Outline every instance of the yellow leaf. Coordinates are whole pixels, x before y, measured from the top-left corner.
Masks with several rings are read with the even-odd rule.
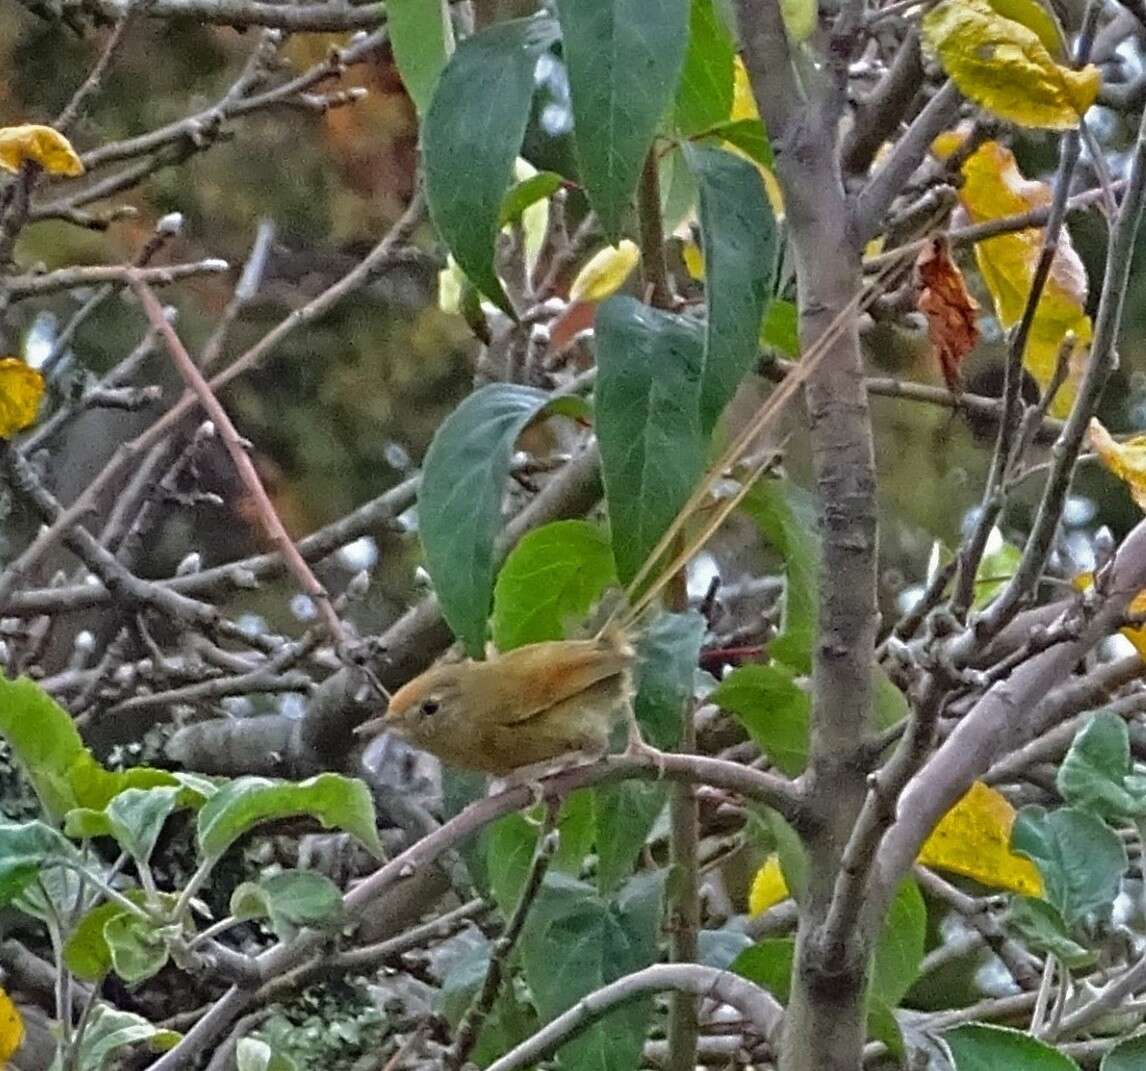
[[[24,1037],[24,1027],[20,1013],[6,992],[0,987],[0,1063],[7,1061],[15,1054],[22,1044]]]
[[[582,301],[601,301],[615,292],[623,285],[639,260],[639,250],[635,243],[628,239],[624,239],[616,246],[607,246],[592,257],[582,268],[571,284],[569,298],[571,303]]]
[[[689,236],[682,244],[681,254],[684,265],[690,276],[695,280],[703,280],[705,276],[705,269],[703,253],[698,243]]]
[[[729,120],[734,121],[758,119],[759,115],[747,70],[741,57],[737,55],[734,61],[734,95]]]
[[[541,197],[522,212],[521,223],[525,239],[524,248],[527,270],[532,273],[546,236],[548,230],[549,210],[549,198]],[[538,171],[524,159],[519,157],[514,164],[514,182],[522,182],[536,175]]]
[[[1042,896],[1042,882],[1038,870],[1031,861],[1010,851],[1009,844],[1015,813],[1011,805],[1001,794],[980,782],[975,782],[967,793],[941,820],[923,846],[918,859],[920,863],[971,878],[987,886],[1033,896]]]
[[[755,120],[759,121],[759,115],[747,72],[741,57],[737,56],[734,62],[734,95],[729,121]],[[756,166],[760,174],[774,214],[778,220],[785,218],[783,197],[777,179],[771,170],[751,158],[749,154],[730,142],[723,141],[720,146],[727,151],[749,160]]]
[[[1092,418],[1089,428],[1090,442],[1104,465],[1126,483],[1138,507],[1146,512],[1146,436],[1137,436],[1121,443],[1114,440],[1097,418]]]
[[[816,28],[818,19],[818,5],[817,0],[780,0],[781,13],[789,36],[793,41],[800,42],[808,38]]]
[[[442,312],[452,315],[460,315],[462,289],[464,285],[464,276],[451,254],[447,259],[447,266],[440,270],[438,277],[438,305]]]
[[[9,438],[17,432],[32,425],[36,420],[44,388],[43,378],[40,373],[15,357],[0,358],[0,438]]]
[[[1121,628],[1121,633],[1132,645],[1141,658],[1146,658],[1146,627],[1128,627]],[[1142,590],[1132,599],[1127,608],[1127,614],[1134,617],[1141,617],[1146,616],[1146,590]]]
[[[1053,378],[1061,344],[1068,331],[1076,337],[1068,379],[1051,404],[1051,414],[1062,418],[1069,412],[1086,359],[1087,348],[1092,336],[1092,324],[1084,310],[1088,286],[1086,271],[1064,227],[1048,280],[1038,301],[1023,364],[1042,388]],[[978,148],[962,166],[963,185],[959,192],[960,202],[974,224],[1026,212],[1051,204],[1052,192],[1048,185],[1023,177],[1010,150],[990,140]],[[1005,330],[1019,322],[1026,304],[1043,241],[1043,228],[1028,228],[1021,231],[995,236],[975,244],[976,263],[993,301],[996,318]],[[963,140],[957,132],[937,137],[932,150],[943,159]]]
[[[780,866],[778,854],[772,853],[767,858],[754,877],[749,894],[749,913],[754,916],[762,913],[771,907],[789,898],[790,894]]]
[[[965,95],[1002,118],[1025,127],[1063,130],[1077,128],[1081,117],[1095,101],[1101,81],[1097,67],[1088,65],[1078,72],[1057,64],[1038,34],[1021,23],[1000,15],[987,0],[944,0],[922,18],[923,41]]]
[[[991,6],[997,13],[1005,18],[1022,24],[1035,33],[1049,54],[1057,60],[1063,59],[1065,55],[1063,33],[1053,13],[1037,0],[989,0]]]
[[[0,168],[17,173],[27,160],[35,161],[49,173],[74,177],[84,173],[83,164],[68,140],[54,129],[40,125],[24,125],[0,129]]]

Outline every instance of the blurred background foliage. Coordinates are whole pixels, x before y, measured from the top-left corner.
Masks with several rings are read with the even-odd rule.
[[[129,204],[137,213],[99,232],[57,222],[27,228],[15,253],[21,266],[118,262],[132,258],[165,213],[182,212],[186,225],[159,261],[223,257],[233,266],[229,275],[184,283],[169,297],[179,308],[181,333],[192,348],[203,343],[228,300],[261,220],[274,224],[275,240],[259,296],[232,331],[226,355],[235,357],[285,316],[344,275],[398,217],[411,194],[416,160],[416,119],[386,51],[351,69],[340,84],[368,88],[365,100],[320,115],[286,107],[233,120],[224,138],[107,204]],[[469,388],[471,350],[464,325],[436,308],[436,255],[388,272],[316,323],[292,335],[256,373],[242,377],[224,396],[242,431],[255,445],[258,463],[290,531],[299,536],[334,520],[408,475],[444,415]],[[133,24],[97,98],[72,133],[79,151],[140,134],[212,106],[234,82],[257,39],[257,33],[140,19]],[[87,41],[6,4],[0,24],[0,118],[5,124],[48,120],[64,106],[98,55],[98,34]],[[126,299],[107,303],[80,330],[73,347],[75,364],[98,372],[106,371],[139,341],[142,319]],[[202,509],[192,539],[209,563],[260,549],[258,527]],[[381,554],[377,627],[406,603],[413,572],[409,555]],[[342,36],[300,35],[288,41],[283,54],[298,72],[320,61]],[[170,526],[146,572],[168,571],[189,549],[185,520]],[[20,326],[27,334],[49,314],[61,323],[76,306],[72,297],[27,303]],[[149,417],[117,414],[104,418],[110,445],[137,432]],[[282,595],[270,589],[255,594],[251,606],[275,617]],[[239,491],[221,454],[211,474],[225,493]],[[177,388],[158,357],[149,369],[173,397]],[[82,444],[70,442],[78,469],[94,465]]]

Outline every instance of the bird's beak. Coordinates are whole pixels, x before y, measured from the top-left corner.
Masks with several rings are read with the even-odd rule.
[[[362,737],[375,736],[380,734],[387,729],[387,721],[385,715],[365,721],[354,729],[354,735]]]

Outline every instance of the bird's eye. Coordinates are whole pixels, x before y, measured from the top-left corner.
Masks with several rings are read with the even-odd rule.
[[[419,709],[421,714],[427,717],[432,716],[437,713],[440,707],[439,701],[435,698],[431,697],[422,702]]]

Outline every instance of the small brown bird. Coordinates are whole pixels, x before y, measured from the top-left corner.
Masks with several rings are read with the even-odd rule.
[[[357,727],[358,735],[373,736],[389,730],[451,765],[501,776],[526,768],[537,768],[574,753],[594,759],[607,753],[613,724],[620,716],[628,716],[630,749],[643,747],[632,710],[634,650],[625,631],[617,627],[594,639],[539,642],[485,660],[438,664],[404,685],[391,698],[386,713]]]

